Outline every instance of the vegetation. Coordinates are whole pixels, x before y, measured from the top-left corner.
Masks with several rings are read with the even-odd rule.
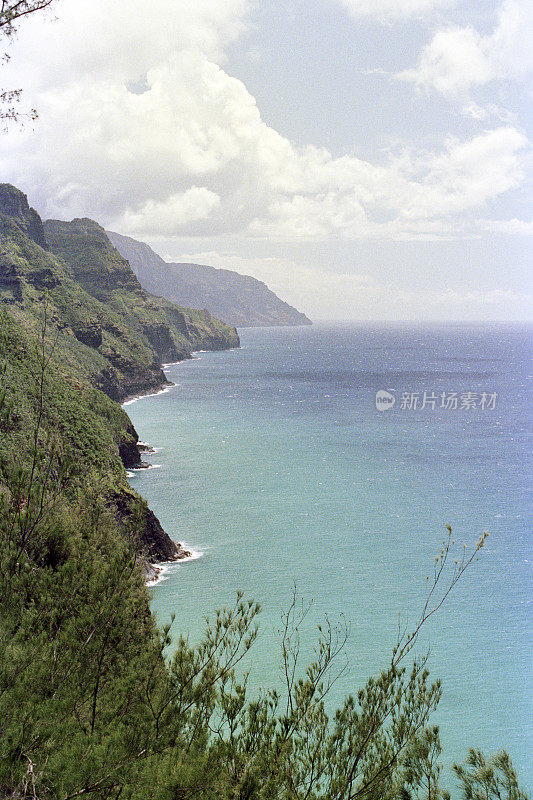
[[[436,611],[481,547],[484,539],[457,566],[441,589],[451,545],[449,530],[418,625],[398,643],[386,668],[368,682],[328,720],[324,704],[346,633],[326,625],[320,632],[315,661],[299,674],[298,630],[301,619],[294,601],[285,619],[282,653],[287,688],[282,695],[271,689],[249,700],[245,679],[238,676],[237,666],[256,638],[258,606],[238,596],[233,608],[215,614],[199,646],[194,647],[182,636],[173,642],[173,656],[167,657],[171,629],[157,630],[149,613],[149,598],[139,567],[133,527],[125,536],[91,482],[80,484],[75,465],[51,437],[40,444],[40,408],[33,433],[30,464],[23,468],[4,463],[0,524],[0,796],[4,798],[120,798],[166,800],[182,798],[270,800],[350,800],[354,798],[396,800],[449,798],[439,785],[441,748],[437,729],[428,723],[441,695],[440,683],[430,683],[425,660],[406,665],[423,622]],[[482,800],[525,800],[508,756],[502,752],[488,763],[482,754],[472,750],[465,765],[456,768],[460,797]],[[0,415],[3,429],[8,428],[15,409],[3,396]]]
[[[328,720],[324,703],[344,641],[344,632],[327,626],[319,634],[315,662],[299,673],[298,616],[294,601],[286,617],[282,649],[287,688],[282,696],[272,689],[249,700],[245,679],[238,676],[238,665],[256,638],[258,607],[239,596],[233,608],[217,613],[196,648],[181,636],[171,644],[170,627],[160,632],[151,617],[139,543],[139,525],[145,508],[139,498],[121,520],[109,498],[115,491],[126,491],[120,446],[137,441],[126,414],[111,399],[161,382],[160,359],[170,351],[182,357],[201,342],[222,346],[235,344],[235,333],[204,313],[185,310],[146,295],[110,246],[101,228],[89,220],[48,224],[45,234],[40,220],[17,189],[0,186],[0,302],[0,509],[0,797],[14,800],[145,799],[322,800],[443,800],[449,795],[439,787],[439,731],[428,722],[441,694],[439,682],[431,684],[424,660],[406,666],[424,621],[437,610],[483,544],[483,537],[469,557],[464,556],[437,599],[451,547],[446,539],[418,626],[398,643],[385,670],[368,682]],[[471,751],[465,765],[456,767],[460,796],[474,800],[525,800],[512,766],[504,751],[488,761],[480,752]],[[0,32],[10,35],[18,18],[48,6],[51,0],[16,0],[0,6]],[[20,91],[0,93],[0,105],[16,103]],[[0,118],[18,118],[15,106],[4,107]]]
[[[174,301],[208,309],[218,317],[237,327],[262,326],[307,325],[311,322],[306,316],[276,296],[262,281],[233,271],[204,265],[185,263],[167,263],[146,244],[126,236],[107,231],[108,237],[123,257],[127,259],[144,288],[148,291]]]
[[[150,295],[143,290],[128,264],[112,246],[101,227],[91,220],[75,220],[71,223],[49,222],[43,226],[37,213],[29,207],[25,195],[10,185],[0,183],[0,241],[2,256],[0,275],[0,299],[9,306],[11,314],[34,336],[38,334],[41,323],[42,298],[46,295],[49,323],[62,333],[60,347],[66,371],[83,385],[90,383],[117,400],[123,400],[126,396],[157,388],[165,383],[160,362],[181,360],[197,349],[221,349],[239,345],[235,329],[203,312],[184,308]]]
[[[27,432],[38,429],[41,447],[52,436],[59,451],[70,454],[83,480],[99,484],[102,502],[114,510],[116,519],[128,527],[136,520],[140,550],[153,562],[177,556],[176,548],[140,497],[128,486],[124,467],[136,467],[142,462],[136,445],[138,437],[125,411],[115,402],[138,392],[155,390],[166,384],[160,361],[189,357],[193,348],[221,348],[239,344],[235,330],[204,312],[185,309],[147,294],[139,285],[127,262],[114,250],[101,228],[89,219],[51,225],[55,232],[48,242],[39,215],[29,207],[25,195],[9,184],[0,185],[0,326],[0,357],[4,362],[4,400],[14,411],[0,431],[0,470],[13,463],[26,466],[32,462],[32,438]]]
[[[300,613],[295,599],[286,614],[281,652],[286,681],[283,692],[269,689],[252,698],[238,666],[256,639],[259,608],[238,594],[234,607],[216,613],[196,647],[183,636],[171,639],[171,627],[159,631],[151,617],[144,577],[148,508],[127,486],[121,453],[138,440],[124,410],[107,395],[124,396],[136,380],[159,385],[161,354],[146,332],[154,325],[166,326],[169,342],[179,343],[169,317],[179,313],[186,324],[180,334],[189,347],[202,326],[224,339],[224,328],[210,318],[147,296],[97,224],[86,220],[44,226],[13,187],[4,188],[4,215],[0,217],[2,260],[0,264],[0,375],[0,798],[70,800],[82,797],[131,800],[279,800],[444,800],[449,796],[441,786],[439,731],[429,721],[442,693],[439,682],[430,682],[425,659],[412,659],[421,626],[436,612],[481,548],[485,537],[447,573],[451,550],[450,530],[437,561],[426,604],[413,631],[401,638],[382,672],[365,682],[330,719],[324,706],[346,638],[346,630],[325,625],[318,635],[315,661],[302,669],[299,660]],[[474,750],[456,771],[459,797],[489,800],[525,800],[508,756],[502,752],[491,760]],[[98,389],[102,374],[109,376],[108,395]]]
[[[52,4],[53,0],[2,0],[0,7],[0,36],[9,38],[15,33],[18,22],[29,15],[46,8]],[[19,121],[24,118],[36,119],[37,113],[35,109],[21,113],[17,105],[21,100],[22,89],[0,90],[0,120],[4,120],[4,128],[9,121]],[[4,52],[2,61],[9,61],[9,54]]]
[[[14,33],[17,21],[24,17],[37,11],[42,10],[52,4],[53,0],[2,0],[0,8],[0,25],[3,35],[9,36]]]

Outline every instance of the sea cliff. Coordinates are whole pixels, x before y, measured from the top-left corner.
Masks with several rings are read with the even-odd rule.
[[[101,498],[104,507],[112,511],[124,536],[134,536],[138,552],[146,564],[182,558],[188,554],[165,533],[152,511],[127,482],[126,469],[142,466],[137,433],[120,403],[133,396],[168,386],[161,363],[189,358],[195,349],[224,349],[239,346],[237,331],[206,312],[187,308],[148,294],[142,287],[125,259],[116,251],[100,225],[89,219],[43,222],[20,190],[3,183],[0,188],[0,358],[3,370],[2,403],[13,409],[0,436],[0,491],[12,463],[30,464],[35,447],[57,451],[63,460],[75,464],[71,487],[89,485]]]
[[[145,243],[113,232],[107,231],[108,236],[119,252],[127,259],[143,287],[149,291],[173,301],[207,309],[215,315],[238,327],[291,326],[310,325],[311,321],[304,314],[281,299],[264,283],[248,275],[244,275],[231,270],[193,263],[167,263]]]

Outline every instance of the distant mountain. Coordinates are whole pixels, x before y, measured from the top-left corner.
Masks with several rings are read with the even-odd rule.
[[[146,244],[107,230],[108,237],[122,256],[127,259],[142,285],[147,291],[183,305],[207,309],[211,314],[233,326],[241,327],[308,325],[312,322],[303,314],[279,298],[261,281],[229,270],[215,268],[211,266],[187,263],[167,263]]]

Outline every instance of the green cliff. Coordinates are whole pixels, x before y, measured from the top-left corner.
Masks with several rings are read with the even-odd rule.
[[[0,186],[0,359],[4,366],[4,401],[14,411],[0,434],[0,456],[3,468],[31,461],[34,443],[29,433],[38,427],[37,445],[47,448],[46,441],[77,465],[77,480],[97,485],[107,508],[112,508],[121,527],[135,526],[139,549],[149,561],[167,560],[180,556],[180,549],[165,534],[152,512],[127,484],[125,469],[141,465],[137,434],[125,411],[116,403],[137,393],[155,390],[167,383],[160,364],[189,357],[195,349],[222,349],[239,345],[236,331],[205,312],[186,309],[150,296],[141,286],[127,263],[115,250],[98,224],[88,219],[43,224],[20,191],[6,184]]]
[[[162,382],[161,357],[170,353],[187,356],[195,345],[228,346],[236,341],[235,332],[207,316],[147,296],[97,224],[85,219],[44,225],[14,187],[0,187],[0,744],[0,800],[176,800],[187,798],[202,800],[451,800],[440,784],[441,754],[438,727],[428,724],[441,696],[440,682],[430,683],[424,656],[410,664],[420,628],[440,605],[476,556],[485,538],[456,566],[449,584],[438,566],[419,622],[412,635],[404,631],[381,672],[359,684],[330,718],[324,700],[341,672],[347,625],[320,625],[312,663],[301,664],[300,628],[307,612],[294,598],[279,628],[284,695],[266,687],[253,697],[241,671],[256,638],[258,606],[239,595],[233,607],[215,613],[197,646],[184,634],[172,640],[169,627],[159,631],[151,615],[144,577],[147,562],[181,556],[142,499],[127,484],[124,463],[139,461],[136,432],[117,400],[140,386],[155,388]],[[505,751],[489,759],[472,749],[465,764],[454,769],[460,790],[453,796],[494,800],[527,800]],[[452,529],[436,564],[452,543]]]

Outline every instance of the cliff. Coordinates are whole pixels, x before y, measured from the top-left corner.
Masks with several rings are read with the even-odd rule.
[[[211,266],[186,263],[167,263],[146,244],[122,235],[107,231],[108,237],[120,253],[127,259],[143,287],[152,293],[183,304],[206,308],[215,315],[238,327],[308,325],[312,322],[303,314],[279,298],[262,281],[225,269],[218,269]]]
[[[103,228],[90,219],[76,219],[70,222],[51,220],[44,223],[44,231],[49,248],[68,268],[75,282],[90,298],[91,307],[96,307],[96,314],[84,320],[77,330],[77,338],[95,349],[108,360],[108,366],[97,379],[99,387],[115,399],[121,400],[128,396],[157,388],[165,382],[160,369],[161,364],[189,358],[193,351],[199,349],[224,349],[240,345],[237,334],[234,329],[204,311],[189,309],[151,295],[143,289],[128,263],[111,244]]]
[[[127,484],[125,467],[141,466],[137,432],[118,402],[135,393],[155,390],[166,383],[161,362],[191,357],[192,350],[239,346],[236,331],[205,312],[185,308],[149,295],[142,287],[129,266],[110,243],[103,229],[90,219],[42,223],[22,192],[7,184],[0,185],[0,364],[3,370],[0,405],[13,410],[0,433],[0,495],[4,467],[31,463],[34,444],[45,451],[51,447],[66,461],[75,464],[80,486],[90,485],[116,517],[119,528],[134,534],[139,550],[148,561],[166,560],[183,556],[183,551],[167,536],[146,504]]]

